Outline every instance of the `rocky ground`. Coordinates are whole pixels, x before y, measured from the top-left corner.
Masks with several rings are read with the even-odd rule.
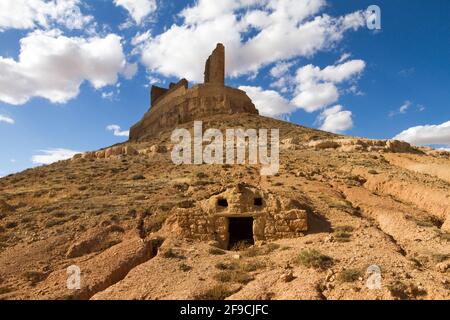
[[[204,119],[204,128],[279,128],[281,137],[280,170],[278,176],[260,176],[258,165],[173,165],[170,156],[170,131],[161,134],[160,138],[138,142],[131,142],[50,165],[32,169],[0,179],[0,299],[450,299],[450,154],[425,148],[417,148],[400,143],[344,137],[254,115],[231,115]],[[247,183],[277,194],[290,195],[308,212],[309,230],[303,237],[259,243],[239,251],[228,251],[217,248],[215,244],[180,238],[173,230],[170,218],[175,208],[188,208],[236,183]],[[78,265],[83,273],[81,290],[68,290],[66,268],[71,265]],[[366,285],[379,274],[373,271],[374,265],[380,269],[381,287],[376,290]],[[193,128],[191,122],[183,127]]]

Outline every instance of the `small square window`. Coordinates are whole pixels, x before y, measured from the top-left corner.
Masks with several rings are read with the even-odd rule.
[[[226,199],[222,198],[219,198],[217,202],[218,206],[224,207],[228,207],[228,203]]]

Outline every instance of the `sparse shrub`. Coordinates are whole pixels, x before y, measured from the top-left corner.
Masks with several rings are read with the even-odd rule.
[[[240,270],[224,270],[214,275],[214,279],[220,282],[234,282],[242,284],[246,284],[252,280],[252,277],[246,273]]]
[[[42,281],[46,278],[46,275],[44,273],[36,271],[29,271],[24,273],[24,277],[30,282],[32,286],[34,286],[38,283]]]
[[[5,226],[7,229],[11,229],[17,227],[18,223],[17,225],[17,222],[13,221],[12,222],[8,222]]]
[[[52,227],[59,225],[65,224],[66,220],[50,219],[52,220],[48,220],[45,224],[45,227],[49,228]]]
[[[66,216],[66,213],[61,211],[56,211],[58,212],[53,212],[52,215],[57,218],[62,218]]]
[[[330,257],[322,254],[318,251],[314,249],[310,250],[302,250],[297,258],[297,262],[305,267],[319,269],[323,270],[327,269],[333,265],[333,259]]]
[[[1,226],[0,227],[0,233],[2,233],[6,231],[5,227]]]
[[[357,280],[362,276],[362,272],[360,270],[356,269],[346,269],[339,273],[337,279],[341,282],[353,282]]]
[[[193,200],[183,200],[178,203],[178,207],[183,208],[190,208],[194,207],[195,203],[195,201]]]
[[[243,241],[238,241],[232,245],[229,249],[231,251],[241,251],[246,249],[254,245],[249,241],[247,240],[241,240]]]
[[[254,272],[254,271],[262,269],[266,267],[266,265],[264,262],[260,261],[250,261],[248,262],[242,263],[240,266],[241,270],[245,271],[246,272]]]
[[[112,225],[108,228],[109,232],[115,233],[114,232],[120,233],[124,233],[125,231],[126,230],[122,227],[118,225]]]
[[[433,254],[432,256],[435,261],[439,263],[442,262],[446,261],[446,260],[450,259],[450,254],[441,254],[437,253],[439,254]]]
[[[162,253],[162,256],[167,259],[185,259],[185,257],[184,256],[180,254],[175,252],[173,249],[168,249]]]
[[[238,268],[238,267],[237,263],[226,263],[220,262],[216,264],[215,267],[220,270],[234,270]]]
[[[244,251],[242,254],[245,257],[254,257],[262,255],[266,255],[280,248],[280,245],[279,245],[275,243],[269,243],[269,244],[259,247],[253,246]]]
[[[227,253],[224,250],[217,248],[212,247],[208,249],[208,253],[212,255],[224,255]]]
[[[275,243],[271,243],[267,244],[267,245],[263,247],[264,252],[266,253],[270,253],[280,248],[280,245]]]
[[[193,269],[192,268],[192,267],[184,263],[183,263],[179,265],[179,270],[184,271],[182,272],[187,272]]]
[[[397,280],[392,283],[388,285],[388,289],[393,297],[401,299],[407,299],[407,293],[406,295],[407,288],[406,284],[398,280]]]
[[[219,284],[201,293],[197,294],[194,298],[196,300],[223,300],[229,296],[234,293],[234,292],[229,289],[224,285],[223,284]]]
[[[144,222],[145,232],[148,233],[155,232],[161,229],[161,228],[168,217],[170,213],[159,213],[161,214],[157,214],[150,216],[152,217],[146,217]]]
[[[34,220],[30,217],[25,217],[23,218],[22,218],[20,222],[23,224],[26,224],[31,222],[32,221]]]
[[[448,241],[450,241],[450,233],[441,233],[440,236],[441,239]]]
[[[339,226],[341,227],[336,227],[334,230],[334,236],[337,242],[349,242],[351,237],[351,232],[353,231],[353,227],[349,226]]]
[[[178,184],[174,184],[174,186],[173,187],[180,192],[183,192],[188,190],[189,186],[187,183],[180,183]]]
[[[198,172],[196,175],[197,178],[202,179],[208,178],[208,175],[206,173],[202,172]]]
[[[245,257],[255,257],[261,254],[261,252],[260,248],[253,246],[245,250],[242,254]]]

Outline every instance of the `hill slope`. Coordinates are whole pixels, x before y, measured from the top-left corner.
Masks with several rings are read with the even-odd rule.
[[[395,298],[448,299],[450,286],[448,270],[450,266],[450,155],[400,143],[344,137],[260,116],[240,114],[203,118],[203,126],[222,129],[235,127],[252,128],[279,128],[281,137],[280,170],[278,176],[260,177],[258,166],[249,165],[174,165],[170,158],[170,131],[163,132],[158,139],[123,144],[119,156],[111,149],[102,152],[29,170],[0,179],[0,298],[5,299],[91,299],[205,299],[209,298],[270,299],[391,299]],[[216,249],[215,244],[182,239],[174,232],[172,215],[175,208],[187,208],[237,183],[246,183],[296,200],[307,210],[310,228],[302,238],[281,239],[273,243],[261,243],[238,252]],[[68,290],[66,268],[71,265],[79,266],[82,273],[81,290]],[[371,276],[366,269],[375,264],[381,269],[382,289],[370,290],[365,284]],[[192,128],[192,122],[182,126]]]

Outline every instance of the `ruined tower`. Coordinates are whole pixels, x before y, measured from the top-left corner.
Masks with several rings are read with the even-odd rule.
[[[225,49],[223,44],[219,43],[214,50],[207,60],[205,65],[204,80],[204,84],[211,83],[211,84],[224,85],[225,83]]]
[[[145,113],[143,118],[130,129],[130,140],[141,140],[146,138],[155,137],[165,130],[174,129],[177,125],[200,119],[211,115],[241,113],[258,114],[256,107],[244,91],[234,88],[225,86],[225,47],[219,43],[213,51],[205,63],[204,78],[204,83],[195,85],[190,89],[187,79],[182,79],[177,83],[171,83],[168,88],[163,88],[156,86],[152,86],[151,91],[151,106],[149,111]]]

